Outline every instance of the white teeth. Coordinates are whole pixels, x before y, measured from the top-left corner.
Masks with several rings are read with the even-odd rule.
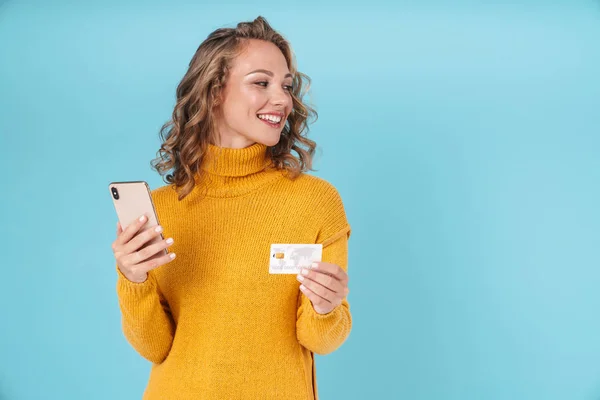
[[[280,116],[268,115],[264,114],[266,115],[258,115],[258,118],[265,120],[267,120],[274,123],[278,123],[281,121],[281,117]]]

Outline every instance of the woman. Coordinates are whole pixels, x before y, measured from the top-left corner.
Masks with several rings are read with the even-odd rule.
[[[117,222],[117,238],[113,244],[118,276],[117,287],[124,335],[138,353],[153,363],[144,399],[318,399],[313,353],[324,355],[336,350],[348,337],[352,321],[348,302],[347,247],[350,229],[340,195],[328,181],[303,173],[310,168],[316,144],[301,134],[308,131],[307,117],[317,113],[302,102],[302,85],[307,76],[297,71],[289,43],[260,16],[252,22],[240,23],[235,29],[217,29],[199,46],[177,91],[177,103],[170,122],[162,126],[161,162],[152,165],[161,173],[173,168],[173,174],[167,176],[168,185],[151,191],[165,239],[161,243],[143,247],[159,233],[152,227],[141,231],[145,219],[122,230]],[[322,261],[296,275],[269,273],[271,243],[322,243]],[[169,247],[169,256],[160,252]]]

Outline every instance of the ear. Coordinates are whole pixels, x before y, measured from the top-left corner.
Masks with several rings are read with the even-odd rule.
[[[218,93],[212,95],[212,107],[213,109],[218,107],[219,106],[220,106],[222,100],[221,99],[221,92],[222,91],[218,90]]]
[[[213,86],[211,89],[211,94],[212,108],[214,108],[218,106],[222,103],[223,92],[223,88],[220,84],[219,86]]]

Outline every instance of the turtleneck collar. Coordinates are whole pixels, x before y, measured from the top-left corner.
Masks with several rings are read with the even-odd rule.
[[[204,157],[201,169],[215,175],[236,177],[243,176],[258,172],[264,169],[271,160],[267,155],[267,146],[261,143],[255,143],[247,148],[231,148],[221,147],[210,144]]]
[[[235,197],[245,194],[269,183],[283,176],[280,171],[275,168],[267,151],[269,147],[261,143],[255,143],[247,148],[227,148],[209,144],[196,177],[196,186],[209,197]]]

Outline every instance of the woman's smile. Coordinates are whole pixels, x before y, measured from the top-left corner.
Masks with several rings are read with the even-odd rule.
[[[258,114],[257,117],[263,122],[269,126],[273,128],[280,128],[282,124],[283,119],[280,115],[268,114]]]

